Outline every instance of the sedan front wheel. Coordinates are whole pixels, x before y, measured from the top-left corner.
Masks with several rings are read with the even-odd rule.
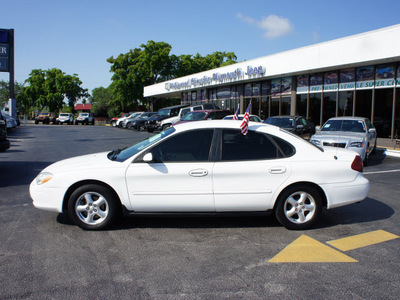
[[[299,230],[309,229],[317,220],[321,214],[322,206],[322,200],[318,191],[313,186],[293,186],[283,191],[280,196],[279,195],[275,213],[279,222],[288,229]]]
[[[88,184],[80,187],[73,192],[68,203],[68,213],[73,222],[83,229],[88,230],[100,230],[105,228],[115,221],[121,211],[119,203],[114,194],[108,188],[94,184]]]

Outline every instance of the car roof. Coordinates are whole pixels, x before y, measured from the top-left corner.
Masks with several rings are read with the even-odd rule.
[[[328,121],[331,120],[356,120],[363,121],[369,118],[363,117],[356,117],[344,116],[342,117],[333,117],[328,120]]]
[[[241,122],[236,121],[238,120],[207,120],[207,122],[201,121],[195,121],[182,123],[175,127],[180,129],[176,129],[182,131],[191,129],[212,128],[223,128],[240,129]],[[280,128],[272,125],[258,122],[254,122],[250,121],[249,124],[249,129],[252,130],[265,129],[262,131],[276,132],[280,131]]]
[[[164,109],[168,109],[181,108],[191,106],[188,104],[182,104],[184,105],[179,105],[171,106],[158,109],[160,110]]]
[[[199,110],[193,111],[190,113],[195,113],[204,112],[208,113],[213,112],[228,112],[228,110],[214,109],[207,109],[205,110]]]

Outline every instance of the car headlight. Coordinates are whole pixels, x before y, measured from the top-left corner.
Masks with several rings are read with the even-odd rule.
[[[53,178],[53,174],[48,172],[41,172],[36,178],[36,180],[35,178],[37,184],[39,185],[43,184],[47,182]]]
[[[350,147],[355,147],[360,148],[364,146],[364,142],[351,142],[349,146]]]

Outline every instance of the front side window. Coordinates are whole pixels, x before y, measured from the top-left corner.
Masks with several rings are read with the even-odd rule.
[[[248,131],[247,135],[241,134],[240,130],[228,129],[224,129],[222,132],[222,147],[221,160],[224,161],[251,160],[258,160],[279,158],[283,156],[279,149],[275,145],[269,137],[265,134],[252,131]]]
[[[201,129],[199,130],[193,130],[176,135],[168,139],[151,149],[154,161],[159,163],[166,162],[205,162],[209,160],[210,151],[214,130],[215,129]]]

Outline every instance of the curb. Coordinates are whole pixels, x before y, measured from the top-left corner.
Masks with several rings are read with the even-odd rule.
[[[383,149],[384,151],[384,155],[393,157],[397,157],[400,158],[400,151],[394,150]]]

